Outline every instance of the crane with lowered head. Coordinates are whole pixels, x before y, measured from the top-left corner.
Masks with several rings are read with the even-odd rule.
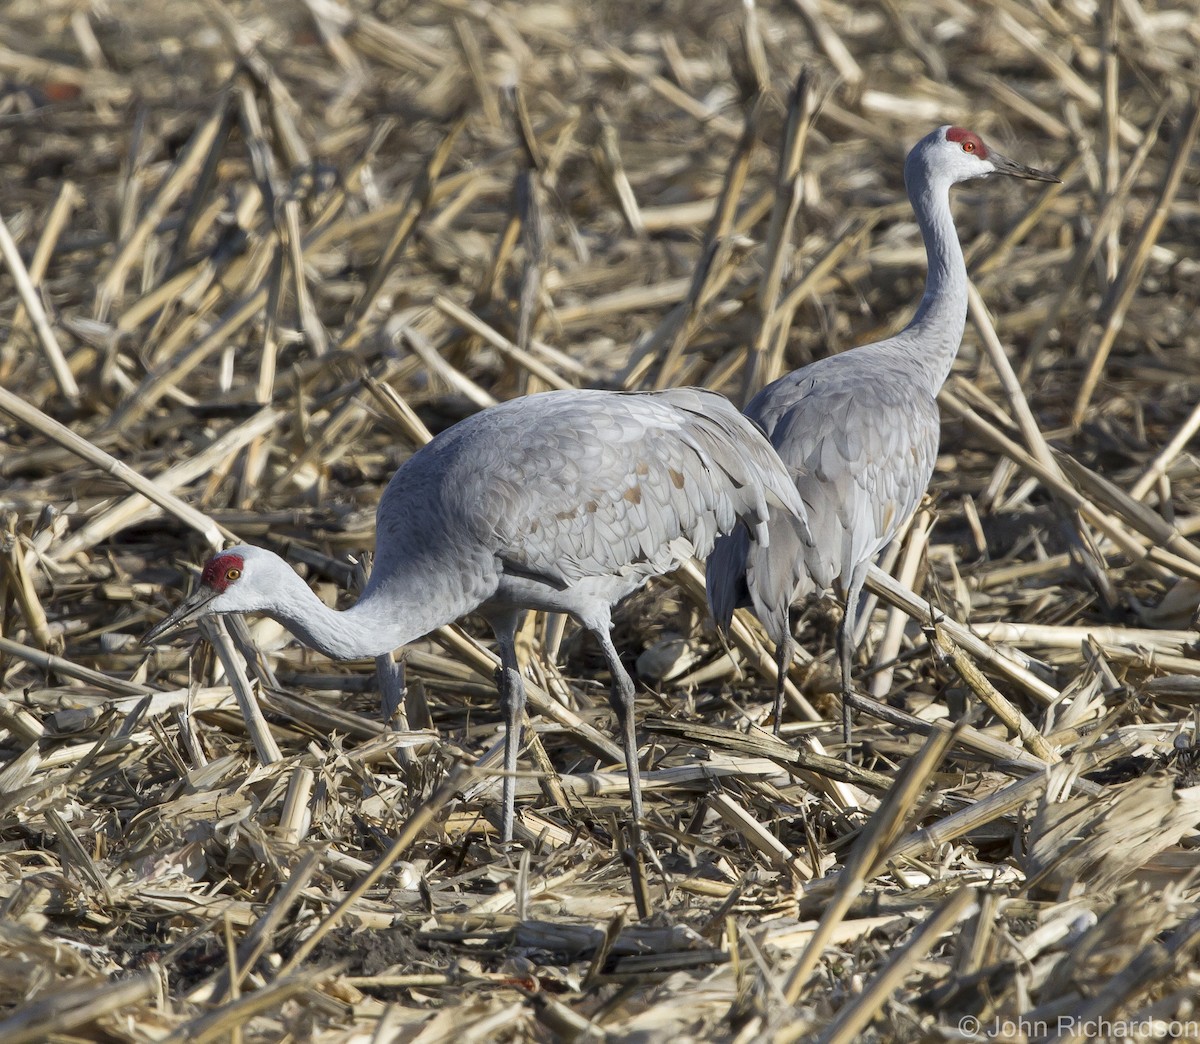
[[[516,766],[526,697],[514,643],[521,616],[527,608],[570,613],[599,642],[612,678],[611,701],[620,727],[630,790],[634,841],[639,845],[642,807],[634,716],[634,686],[610,637],[611,606],[649,580],[710,551],[717,537],[744,526],[752,544],[766,539],[769,510],[793,519],[795,532],[804,533],[804,509],[790,476],[759,429],[720,394],[699,389],[679,388],[655,392],[564,390],[539,393],[489,407],[446,429],[409,458],[390,479],[377,508],[375,564],[359,601],[342,612],[327,608],[283,559],[267,549],[242,545],[217,553],[206,562],[195,591],[141,639],[147,645],[199,618],[215,614],[257,612],[273,617],[307,645],[335,659],[379,657],[469,613],[479,613],[496,633],[500,662],[498,683],[506,726],[501,839],[513,838]]]

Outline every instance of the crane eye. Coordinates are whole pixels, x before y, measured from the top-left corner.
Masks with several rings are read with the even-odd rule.
[[[236,581],[242,574],[240,569],[233,568],[226,571],[226,577],[227,581]]]
[[[962,143],[962,150],[968,153],[973,153],[976,147],[973,141],[967,140]]]

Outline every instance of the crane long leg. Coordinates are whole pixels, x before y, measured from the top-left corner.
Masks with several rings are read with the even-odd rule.
[[[409,725],[406,703],[406,670],[404,662],[395,660],[392,653],[384,653],[375,658],[382,703],[383,721],[388,728],[396,727],[402,730],[409,730]],[[399,748],[397,755],[401,764],[407,766],[415,764],[416,757],[411,748]]]
[[[612,677],[611,703],[621,728],[631,800],[632,818],[632,838],[635,851],[641,847],[641,823],[643,812],[634,714],[635,688],[621,661],[607,628],[596,627],[592,629],[602,648]]]
[[[386,724],[391,725],[399,712],[403,711],[406,689],[405,667],[403,663],[395,661],[393,654],[389,652],[376,657],[377,677],[381,695],[383,719]],[[409,725],[402,714],[399,723],[401,727],[406,729]]]
[[[851,754],[852,732],[852,704],[853,698],[852,663],[856,646],[856,628],[859,601],[870,561],[856,567],[853,571],[846,589],[845,611],[838,632],[837,641],[841,670],[841,685],[843,737],[846,748],[845,756],[849,761]]]
[[[854,649],[854,627],[853,618],[856,614],[853,607],[854,601],[848,598],[843,619],[838,631],[837,640],[841,671],[841,690],[843,738],[846,748],[846,757],[849,761],[852,738],[852,715],[850,698],[852,685],[851,672]]]
[[[791,631],[789,614],[781,639],[776,645],[777,680],[774,707],[774,726],[773,730],[776,737],[780,736],[782,717],[785,685],[795,648],[795,641]]]
[[[501,707],[506,726],[505,744],[501,841],[506,842],[512,841],[515,810],[515,795],[517,759],[521,743],[526,694],[518,663],[515,642],[519,614],[514,614],[509,618],[491,620],[496,635],[501,663],[497,678]]]

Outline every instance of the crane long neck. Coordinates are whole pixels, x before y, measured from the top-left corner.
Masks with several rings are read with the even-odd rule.
[[[378,656],[415,640],[445,621],[439,619],[432,621],[421,610],[422,600],[415,599],[408,603],[408,610],[403,602],[393,602],[385,607],[375,605],[366,596],[344,611],[331,609],[294,573],[287,569],[296,582],[284,581],[284,587],[263,611],[283,625],[305,644],[332,658],[343,660]]]
[[[949,203],[949,181],[919,175],[908,185],[910,197],[926,247],[928,270],[924,294],[914,318],[900,336],[922,349],[914,355],[914,362],[929,380],[931,394],[936,394],[948,375],[961,342],[965,326],[968,281],[964,258]]]

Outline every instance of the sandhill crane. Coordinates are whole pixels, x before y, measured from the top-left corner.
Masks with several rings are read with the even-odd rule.
[[[844,741],[850,747],[851,673],[858,603],[868,566],[913,514],[930,481],[939,442],[940,419],[935,397],[949,373],[964,332],[968,295],[967,273],[949,202],[949,188],[960,181],[997,174],[1056,183],[1057,177],[1010,160],[988,147],[978,135],[958,127],[942,126],[925,137],[909,152],[904,168],[905,183],[925,244],[929,264],[925,291],[912,322],[893,337],[820,360],[788,374],[760,390],[744,412],[762,426],[790,472],[806,508],[806,525],[794,528],[786,517],[772,513],[769,540],[753,544],[737,532],[719,540],[707,564],[707,590],[717,624],[726,628],[737,605],[751,605],[775,643],[780,675],[774,705],[776,735],[780,727],[784,679],[794,651],[789,608],[810,593],[836,584],[846,607],[837,638],[841,672]]]
[[[610,607],[647,581],[712,548],[717,537],[743,524],[754,542],[767,539],[768,508],[795,515],[801,531],[803,507],[789,475],[760,431],[725,398],[708,390],[681,388],[658,392],[552,391],[515,399],[481,411],[443,431],[396,470],[377,507],[375,564],[360,600],[341,613],[325,606],[285,561],[267,549],[237,546],[210,557],[195,591],[142,639],[147,644],[196,619],[211,614],[261,612],[273,617],[307,645],[337,659],[379,657],[473,611],[489,621],[499,646],[498,683],[506,725],[502,839],[512,839],[516,766],[526,697],[514,641],[521,616],[527,608],[570,613],[599,641],[612,677],[611,702],[620,725],[630,789],[635,844],[639,844],[642,809],[634,719],[634,687],[610,638]]]

